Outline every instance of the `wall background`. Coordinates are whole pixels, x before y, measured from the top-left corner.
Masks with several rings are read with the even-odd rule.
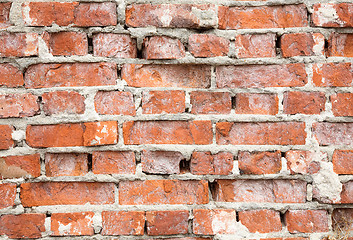
[[[353,94],[352,81],[353,33],[353,3],[320,1],[230,1],[226,0],[212,1],[139,1],[34,2],[16,0],[0,2],[0,221],[0,238],[85,239],[287,239],[337,239],[338,225],[345,235],[352,227],[353,177]]]

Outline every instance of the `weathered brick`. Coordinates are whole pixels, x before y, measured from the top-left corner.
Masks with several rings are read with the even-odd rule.
[[[233,156],[231,153],[227,152],[220,152],[216,154],[211,154],[211,152],[193,152],[191,159],[190,167],[190,171],[192,174],[201,175],[205,174],[216,175],[227,175],[232,173],[233,165]]]
[[[238,153],[238,162],[239,168],[243,174],[274,174],[279,173],[282,167],[281,158],[281,153],[280,151],[272,152],[248,152],[242,151]]]
[[[0,84],[1,86],[10,87],[16,87],[23,86],[24,84],[23,74],[22,73],[20,69],[10,64],[5,63],[1,63],[3,64],[0,64]]]
[[[211,79],[211,67],[204,65],[146,65],[128,64],[124,64],[122,70],[122,79],[126,81],[129,86],[134,87],[172,87],[195,88],[209,88]]]
[[[215,201],[222,202],[254,202],[289,203],[305,203],[306,199],[306,182],[299,180],[216,180],[216,189],[214,193]]]
[[[287,165],[289,170],[290,170],[291,174],[313,174],[317,173],[320,169],[320,162],[316,160],[318,160],[326,157],[326,155],[322,155],[322,153],[317,153],[309,151],[299,150],[290,150],[285,153],[285,157],[287,161]]]
[[[33,213],[24,213],[26,214],[14,215],[4,215],[0,216],[0,235],[6,235],[10,238],[38,238],[42,237],[42,234],[45,230],[44,221],[45,223],[45,214]]]
[[[124,123],[123,126],[124,143],[128,145],[145,144],[194,144],[201,145],[210,144],[212,141],[212,126],[211,121],[130,121]]]
[[[274,34],[246,34],[244,35],[237,35],[235,41],[235,46],[236,56],[239,58],[253,58],[272,57],[276,57],[276,51],[275,47],[276,35]]]
[[[332,104],[332,111],[335,116],[353,116],[353,93],[337,93],[335,94],[330,96],[330,100]]]
[[[67,176],[82,176],[88,173],[88,154],[72,153],[47,153],[45,156],[45,162],[46,176],[50,177]]]
[[[351,208],[337,208],[333,210],[332,215],[332,225],[334,230],[336,229],[340,229],[344,231],[349,231],[350,227],[351,229],[353,225],[353,209]]]
[[[226,56],[228,55],[230,42],[229,40],[222,37],[217,36],[209,34],[193,34],[189,36],[188,45],[188,49],[193,56],[198,57],[209,57]]]
[[[32,154],[34,155],[14,156],[8,156],[0,158],[0,179],[7,178],[33,177],[39,177],[41,174],[40,159],[40,155],[38,154]]]
[[[0,3],[0,29],[3,29],[8,27],[11,26],[10,17],[9,19],[10,13],[10,11],[12,4],[11,2],[4,2]]]
[[[278,112],[278,101],[279,103],[278,96],[274,94],[250,93],[237,93],[235,99],[235,113],[238,114],[251,114],[272,115],[276,115]]]
[[[113,121],[108,122],[96,122],[78,123],[74,123],[51,125],[31,125],[27,126],[26,134],[27,138],[26,141],[29,146],[36,147],[56,147],[79,146],[90,146],[110,144],[116,144],[118,136],[117,133],[117,122]]]
[[[103,211],[102,216],[103,223],[102,224],[103,228],[102,231],[102,235],[144,235],[145,217],[145,213],[140,211],[121,211],[117,212]]]
[[[261,122],[255,123],[233,122],[218,122],[216,125],[216,138],[217,144],[225,145],[229,144],[236,145],[301,145],[305,144],[306,133],[305,130],[305,123],[297,122]]]
[[[26,2],[22,4],[22,13],[24,21],[27,26],[52,26],[54,23],[60,26],[67,26],[71,24],[81,27],[96,26],[103,26],[116,25],[117,23],[116,4],[112,2],[94,3],[65,2],[64,2]]]
[[[185,57],[185,48],[179,39],[172,38],[164,36],[151,36],[153,37],[148,37],[144,39],[143,44],[143,53],[142,51],[143,58],[148,59],[177,59]]]
[[[187,180],[188,181],[172,180],[147,180],[143,181],[124,181],[119,183],[119,203],[122,205],[145,205],[168,204],[205,204],[209,202],[208,189],[208,182],[203,180],[199,181]]]
[[[270,6],[252,7],[230,7],[220,6],[218,9],[218,21],[220,29],[252,29],[275,28],[303,27],[308,26],[307,14],[307,10],[304,4],[300,4],[298,5]]]
[[[85,102],[84,104],[85,99],[82,95],[77,92],[73,91],[55,91],[53,92],[43,93],[42,97],[43,109],[45,115],[64,114],[83,114],[85,110]]]
[[[108,57],[127,58],[137,58],[137,52],[136,39],[132,39],[129,35],[122,34],[104,33],[100,33],[93,35],[93,51],[94,56]]]
[[[285,218],[288,230],[291,233],[296,233],[301,232],[305,233],[320,232],[327,232],[329,231],[328,220],[328,214],[326,210],[288,210],[285,215]]]
[[[353,174],[353,151],[351,150],[335,150],[332,157],[332,161],[334,172],[338,174]]]
[[[254,65],[232,66],[220,66],[216,67],[216,80],[218,88],[251,88],[274,87],[299,87],[304,86],[307,82],[307,76],[304,64],[300,63],[295,64],[279,65]]]
[[[243,211],[239,212],[239,219],[242,224],[245,225],[248,230],[253,233],[260,232],[258,233],[263,233],[278,232],[282,230],[282,225],[279,212],[272,210],[262,209],[264,210],[253,210]]]
[[[151,151],[143,150],[141,155],[141,159],[142,171],[147,173],[160,174],[180,174],[180,163],[184,158],[184,157],[180,152],[168,151]]]
[[[193,212],[194,217],[193,222],[193,230],[194,234],[210,235],[219,234],[236,234],[238,229],[236,216],[236,212],[231,209],[194,209]]]
[[[127,25],[133,27],[146,27],[151,26],[167,28],[210,28],[216,26],[217,18],[217,10],[216,6],[207,4],[200,5],[188,4],[154,4],[156,5],[148,4],[135,4],[127,6],[125,14],[126,18],[125,20]],[[206,19],[202,16],[206,14],[208,16]]]
[[[17,192],[16,188],[16,184],[10,183],[1,183],[0,186],[0,196],[1,200],[0,205],[0,209],[1,209],[14,206],[15,205],[16,193]],[[0,232],[1,234],[1,229]]]
[[[282,35],[280,44],[282,52],[283,57],[306,56],[320,55],[324,55],[325,37],[320,33],[290,33]]]
[[[353,69],[351,65],[351,63],[316,63],[318,64],[313,64],[313,82],[315,86],[324,87],[348,87],[352,85],[353,75]]]
[[[93,235],[94,233],[93,224],[93,220],[94,212],[77,212],[75,213],[53,213],[51,216],[51,226],[52,236],[74,236]]]
[[[314,123],[313,124],[313,135],[317,140],[321,146],[334,145],[352,145],[353,143],[353,123],[343,123],[321,122],[316,122]]]
[[[326,99],[325,94],[324,92],[305,92],[294,91],[290,92],[285,92],[283,98],[284,98],[283,103],[283,112],[286,114],[319,114],[325,110],[325,103]]]
[[[83,205],[89,203],[95,205],[110,204],[114,204],[115,185],[112,183],[90,182],[38,182],[34,183],[25,183],[21,184],[21,191],[20,196],[22,204],[25,207],[52,205]]]
[[[144,91],[142,98],[142,110],[143,114],[164,114],[168,113],[173,114],[181,113],[185,112],[185,92],[180,90],[170,90],[166,91]]]
[[[119,115],[130,115],[134,116],[136,114],[133,94],[131,92],[111,91],[99,91],[96,95],[94,100],[95,102],[95,107],[96,111],[100,114]]]
[[[116,85],[117,73],[117,68],[116,64],[112,63],[100,62],[102,63],[74,63],[52,64],[38,64],[29,66],[29,67],[25,73],[25,84],[26,88],[36,88],[59,87],[72,87],[89,86],[112,85]]]
[[[30,117],[35,115],[39,113],[39,110],[38,97],[30,93],[25,93],[23,94],[1,94],[0,97],[0,118],[19,117]]]
[[[12,139],[12,133],[14,129],[12,126],[6,125],[0,125],[0,150],[8,149],[14,146],[14,142]]]
[[[135,157],[134,153],[130,151],[122,152],[114,152],[111,151],[107,152],[93,152],[92,159],[92,172],[95,174],[135,174],[136,166]]]
[[[0,35],[0,57],[19,57],[34,56],[38,55],[38,34],[36,33],[12,33],[2,32]]]
[[[188,222],[189,212],[186,210],[181,210],[177,211],[152,211],[146,212],[146,217],[147,235],[165,235],[184,234],[188,234]]]
[[[190,102],[192,106],[191,114],[229,114],[231,110],[232,106],[230,93],[226,92],[206,92],[196,91],[190,93]]]
[[[313,5],[313,12],[312,19],[315,26],[328,27],[353,27],[353,21],[351,18],[353,11],[353,4],[348,2],[346,3],[317,3]]]
[[[46,43],[50,53],[55,56],[60,55],[66,56],[75,55],[84,55],[88,54],[88,42],[86,33],[76,32],[62,32],[50,33],[46,32],[41,36]]]
[[[353,43],[352,45],[353,38],[353,34],[332,33],[329,39],[329,43],[328,50],[329,56],[346,57],[353,57]]]
[[[353,203],[353,181],[349,181],[344,183],[343,182],[341,195],[341,199],[340,203],[345,204],[349,204]]]

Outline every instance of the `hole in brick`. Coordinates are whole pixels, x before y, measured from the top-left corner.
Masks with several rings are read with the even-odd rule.
[[[186,107],[188,108],[185,108],[185,112],[188,113],[190,112],[190,108]]]
[[[135,160],[136,164],[140,162],[141,162],[141,152],[136,151],[135,153],[134,151],[135,155]]]
[[[92,154],[88,154],[87,163],[88,168],[88,172],[91,172],[92,170]]]
[[[148,233],[148,228],[147,223],[148,225],[147,220],[147,218],[144,224],[144,234],[147,235]]]
[[[236,107],[236,97],[235,96],[231,97],[232,110],[233,109],[237,108]]]
[[[327,51],[329,47],[329,41],[326,39],[325,38],[325,43],[324,47],[325,51]]]
[[[137,58],[139,59],[143,59],[143,50],[144,46],[143,45],[141,50],[137,49]]]
[[[239,213],[240,212],[236,211],[236,221],[239,222]]]
[[[278,49],[282,48],[281,47],[281,36],[277,36],[275,42],[275,47]]]
[[[287,154],[285,152],[281,152],[281,157],[285,158],[285,154]]]
[[[88,37],[87,41],[88,39],[88,52],[89,54],[93,54],[93,38],[89,37]]]
[[[215,200],[217,195],[215,194],[217,194],[218,186],[217,182],[209,182],[209,187],[211,194],[212,198]]]
[[[282,227],[285,227],[286,226],[285,219],[285,213],[281,213],[280,211],[280,218],[282,225]]]
[[[186,161],[186,159],[182,159],[184,160],[181,160],[179,164],[180,172],[182,174],[191,172],[190,171],[190,161]]]
[[[52,214],[48,212],[46,212],[46,217],[51,217]]]
[[[38,96],[38,102],[40,102],[41,104],[42,100],[42,96]]]

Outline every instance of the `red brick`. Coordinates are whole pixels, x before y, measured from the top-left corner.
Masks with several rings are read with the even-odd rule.
[[[229,114],[231,110],[232,106],[230,93],[226,92],[206,92],[196,91],[190,93],[190,102],[192,106],[191,114]]]
[[[122,34],[104,33],[100,33],[93,35],[93,46],[94,56],[108,57],[127,58],[137,58],[137,52],[136,39],[132,39],[129,35]]]
[[[30,117],[38,114],[39,110],[38,97],[30,93],[26,93],[22,94],[12,94],[0,95],[0,118],[19,117]]]
[[[181,210],[179,211],[154,211],[146,212],[146,216],[147,234],[152,236],[159,235],[165,235],[184,234],[188,234],[188,222],[189,212],[186,210]]]
[[[353,75],[353,69],[351,65],[351,63],[316,63],[318,64],[313,64],[313,82],[315,86],[324,87],[348,87],[352,85]]]
[[[329,44],[328,48],[329,56],[346,57],[353,57],[353,43],[352,45],[353,38],[353,34],[348,34],[332,33],[329,40]]]
[[[248,93],[238,93],[237,95],[236,93],[235,113],[238,114],[251,114],[272,115],[276,115],[278,112],[278,96],[275,94]]]
[[[200,175],[204,175],[208,174],[213,175],[227,175],[232,173],[233,165],[233,156],[231,153],[227,152],[220,152],[216,154],[211,154],[211,152],[193,152],[191,159],[190,168],[191,173],[193,174]]]
[[[14,215],[6,215],[0,216],[0,232],[2,235],[6,235],[10,238],[41,238],[42,234],[45,230],[44,221],[45,223],[45,214],[31,213],[24,213],[26,214]]]
[[[211,121],[131,121],[123,123],[123,127],[124,143],[128,145],[145,144],[193,144],[200,145],[211,144],[213,135],[212,132],[212,126]]]
[[[144,39],[143,44],[143,53],[142,51],[143,58],[148,59],[177,59],[185,57],[185,49],[183,45],[179,39],[172,38],[164,36],[151,36],[153,37],[148,37]]]
[[[317,3],[313,5],[314,12],[313,10],[313,12],[312,19],[315,26],[328,27],[353,27],[353,21],[351,18],[353,11],[353,4],[351,3]],[[329,14],[326,13],[329,12]]]
[[[143,150],[141,155],[141,159],[142,171],[147,173],[158,174],[180,174],[180,163],[184,158],[184,157],[180,152],[168,151],[151,151]]]
[[[41,36],[46,43],[50,53],[55,56],[60,55],[66,56],[75,55],[84,55],[88,54],[88,42],[86,33],[76,32],[62,32],[50,33],[46,32]]]
[[[304,233],[321,232],[329,232],[328,219],[328,214],[326,210],[288,210],[285,215],[285,218],[288,230],[291,233],[296,233],[300,232]]]
[[[34,155],[14,156],[9,156],[0,158],[0,179],[7,178],[33,177],[38,177],[41,175],[40,171],[40,155],[38,154],[32,154]]]
[[[276,42],[276,34],[248,34],[244,35],[237,35],[235,41],[235,46],[236,56],[239,58],[251,58],[272,57],[276,57],[275,40]]]
[[[71,91],[57,91],[53,92],[43,93],[42,97],[43,109],[45,115],[64,114],[83,114],[85,110],[85,102],[84,104],[85,99],[82,95],[77,92]]]
[[[320,163],[321,162],[317,161],[318,157],[324,161],[327,159],[322,159],[326,157],[326,155],[322,155],[321,154],[323,153],[319,153],[321,156],[318,156],[317,153],[309,151],[297,150],[290,150],[285,153],[285,157],[287,161],[287,165],[289,170],[290,170],[291,174],[313,174],[317,173],[320,169]]]
[[[27,138],[26,141],[29,146],[34,147],[57,147],[80,146],[91,146],[111,144],[116,144],[118,136],[117,133],[117,122],[113,121],[108,122],[98,122],[78,123],[74,123],[51,125],[31,125],[27,126],[26,134]]]
[[[67,176],[82,176],[88,173],[88,154],[72,153],[47,153],[45,156],[45,162],[46,176],[50,177]]]
[[[326,100],[325,93],[321,92],[304,92],[295,91],[291,92],[285,92],[283,98],[284,98],[283,103],[283,112],[286,114],[319,114],[325,110],[325,102]]]
[[[222,37],[217,36],[209,34],[193,34],[189,36],[188,45],[188,49],[193,56],[198,57],[209,57],[226,56],[228,55],[230,42],[229,40]]]
[[[10,87],[16,87],[23,86],[24,84],[23,74],[22,73],[20,69],[10,64],[5,63],[1,63],[3,64],[0,64],[0,84],[1,86]]]
[[[262,210],[253,210],[243,211],[239,212],[239,219],[242,224],[245,225],[248,230],[252,233],[257,233],[255,232],[263,233],[278,232],[282,230],[282,225],[279,212],[273,210],[269,210],[266,209]]]
[[[187,180],[188,181],[172,180],[147,180],[143,181],[123,181],[119,183],[119,203],[122,205],[145,205],[168,204],[205,204],[209,202],[208,187],[208,182],[203,180],[199,181]]]
[[[124,64],[122,70],[122,79],[127,82],[128,86],[135,87],[171,87],[194,88],[209,88],[211,79],[211,67],[204,65],[146,65],[128,64]]]
[[[281,158],[281,153],[280,151],[272,152],[244,152],[242,151],[238,153],[238,159],[239,169],[245,174],[274,174],[279,173],[282,167]]]
[[[300,63],[295,64],[279,65],[255,65],[233,66],[220,66],[216,67],[216,80],[218,88],[252,88],[275,87],[299,87],[304,86],[307,82],[307,76],[304,64]]]
[[[334,172],[338,174],[353,174],[353,151],[351,150],[335,150],[332,157],[332,161]]]
[[[305,130],[305,123],[297,122],[260,122],[256,123],[232,122],[218,122],[216,125],[216,138],[217,144],[224,145],[230,144],[237,145],[301,145],[305,144],[306,133]]]
[[[10,11],[12,4],[11,2],[2,2],[4,3],[0,3],[0,29],[3,29],[8,27],[12,25],[11,24],[9,16],[10,15]]]
[[[193,230],[194,234],[210,235],[219,234],[236,234],[238,229],[236,217],[236,212],[231,209],[196,209],[192,211],[194,216],[193,221]]]
[[[219,202],[254,202],[289,203],[306,203],[306,182],[299,180],[216,180],[216,189],[214,193],[215,200]]]
[[[1,183],[0,186],[0,196],[1,200],[0,205],[0,209],[1,209],[14,206],[15,204],[16,195],[17,191],[16,188],[16,184],[10,183]],[[1,229],[0,231],[1,233]]]
[[[111,115],[130,115],[134,116],[136,114],[133,94],[131,92],[109,91],[99,91],[96,95],[94,100],[95,102],[95,107],[96,111],[100,114]]]
[[[14,146],[14,142],[12,139],[12,133],[14,129],[12,126],[6,125],[0,125],[0,150],[8,149]]]
[[[51,216],[51,226],[52,236],[74,236],[93,235],[94,233],[93,224],[93,220],[94,212],[77,212],[75,213],[53,213]]]
[[[260,240],[307,240],[310,238],[297,237],[283,238],[279,237],[281,238],[260,238]]]
[[[185,92],[180,90],[171,90],[167,91],[143,91],[142,104],[142,108],[143,114],[169,114],[167,113],[174,114],[181,113],[185,112]]]
[[[74,63],[52,64],[38,64],[30,66],[25,73],[25,84],[26,88],[37,88],[60,87],[76,87],[89,86],[112,85],[116,85],[117,73],[117,68],[116,64],[112,63],[100,62],[102,63]]]
[[[39,182],[35,183],[25,183],[21,184],[21,192],[20,196],[22,204],[25,207],[52,205],[83,205],[89,203],[95,205],[110,204],[114,204],[115,185],[112,183],[90,182]]]
[[[353,181],[349,181],[344,183],[343,182],[341,196],[341,202],[339,203],[345,204],[349,204],[353,203]]]
[[[140,211],[123,211],[115,212],[103,211],[102,214],[103,224],[102,235],[144,235],[145,217],[145,213]]]
[[[127,151],[125,152],[114,152],[111,151],[107,152],[93,152],[92,159],[92,172],[95,174],[135,174],[136,167],[135,156],[134,152]]]
[[[353,226],[353,209],[351,208],[337,208],[333,210],[332,215],[332,225],[334,230],[337,229],[339,229],[346,232],[347,231],[348,233]]]
[[[330,96],[330,100],[332,104],[332,111],[335,116],[353,116],[353,93],[337,93],[335,94]]]
[[[36,33],[11,33],[3,32],[0,36],[0,57],[19,57],[34,56],[38,55],[38,34]]]
[[[202,4],[204,5],[182,4],[161,4],[157,5],[147,4],[135,4],[127,6],[125,14],[126,16],[126,24],[131,27],[144,27],[151,26],[167,28],[207,28],[216,27],[217,9],[214,5]],[[202,16],[206,14],[209,15],[206,20]]]
[[[22,13],[26,26],[52,26],[54,23],[60,26],[67,26],[71,24],[74,26],[84,27],[93,26],[101,26],[116,25],[117,23],[116,4],[111,2],[95,3],[64,2],[27,2],[22,4]]]
[[[352,144],[353,134],[353,123],[343,123],[321,122],[316,122],[314,123],[313,124],[313,135],[321,146],[332,145],[350,145]]]
[[[249,7],[230,7],[220,6],[218,12],[218,20],[220,29],[252,29],[277,28],[304,27],[308,25],[307,14],[307,10],[304,4],[298,5],[271,6]]]
[[[325,38],[322,34],[318,33],[291,33],[282,35],[280,43],[283,57],[306,56],[320,55],[324,55]]]

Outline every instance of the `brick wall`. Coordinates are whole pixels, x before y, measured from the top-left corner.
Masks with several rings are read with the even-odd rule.
[[[233,0],[172,0],[131,0],[71,2],[35,2],[16,0],[0,3],[0,238],[87,239],[167,239],[192,240],[221,239],[294,240],[334,238],[338,229],[352,228],[353,224],[353,67],[353,3],[306,0],[251,1]]]

